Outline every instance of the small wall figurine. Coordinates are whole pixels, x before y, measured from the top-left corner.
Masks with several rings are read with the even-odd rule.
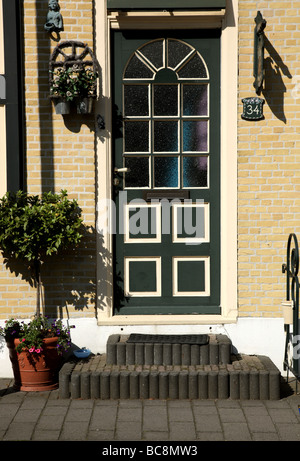
[[[48,6],[49,10],[47,16],[46,22],[44,26],[44,29],[48,32],[58,32],[63,30],[63,21],[62,16],[59,11],[60,11],[60,7],[57,0],[49,0],[49,4]]]

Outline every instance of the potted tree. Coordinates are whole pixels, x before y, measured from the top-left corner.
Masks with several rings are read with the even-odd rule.
[[[62,320],[51,321],[41,313],[41,268],[47,257],[57,254],[63,249],[77,247],[83,235],[83,228],[80,210],[76,201],[68,199],[67,192],[62,190],[60,194],[44,193],[41,197],[30,195],[25,192],[20,191],[16,193],[7,193],[0,201],[0,247],[6,260],[15,259],[20,259],[26,263],[30,270],[37,290],[36,309],[35,316],[30,322],[13,319],[8,320],[4,327],[0,329],[0,334],[5,337],[13,367],[15,381],[14,388],[29,391],[47,390],[57,388],[57,378],[62,354],[70,345],[70,334],[68,328],[64,326]]]

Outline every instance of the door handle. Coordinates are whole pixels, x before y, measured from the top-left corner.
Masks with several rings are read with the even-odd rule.
[[[130,169],[125,167],[123,168],[119,168],[115,167],[114,170],[115,174],[120,173],[125,173],[130,172]]]

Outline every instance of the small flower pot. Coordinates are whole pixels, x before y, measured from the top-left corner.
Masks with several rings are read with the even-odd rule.
[[[64,115],[69,114],[70,114],[71,108],[70,103],[69,101],[65,101],[61,99],[53,99],[56,114]]]
[[[84,98],[77,101],[77,113],[80,114],[88,114],[92,113],[93,107],[93,102],[94,102],[93,98]]]
[[[12,363],[15,380],[14,388],[24,391],[44,391],[53,390],[58,388],[58,374],[62,359],[57,350],[57,343],[58,338],[45,338],[43,341],[42,353],[31,352],[24,350],[18,354],[12,349],[10,349],[10,355]],[[14,343],[15,348],[19,343],[19,339],[15,339]]]

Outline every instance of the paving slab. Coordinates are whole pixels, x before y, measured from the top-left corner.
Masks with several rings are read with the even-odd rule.
[[[276,400],[226,399],[119,399],[61,399],[57,390],[45,393],[19,392],[12,389],[12,379],[0,379],[0,441],[6,442],[17,441],[96,441],[109,444],[124,442],[134,445],[140,443],[157,445],[166,442],[184,445],[200,444],[204,441],[300,441],[300,395],[296,393],[292,385],[284,383],[280,399]]]

